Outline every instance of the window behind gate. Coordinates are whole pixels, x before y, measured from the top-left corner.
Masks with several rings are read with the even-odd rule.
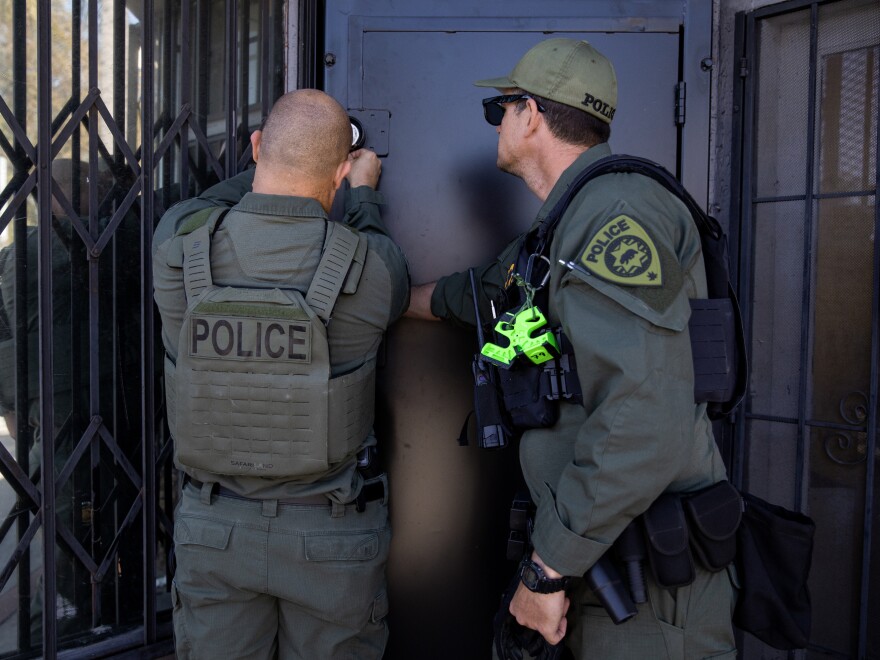
[[[849,0],[837,2],[785,3],[784,13],[772,6],[744,17],[745,47],[740,65],[745,82],[743,140],[741,284],[751,349],[752,381],[741,431],[744,449],[739,469],[750,491],[780,504],[806,511],[818,524],[810,584],[813,602],[813,629],[808,657],[880,657],[880,588],[880,491],[876,474],[878,464],[877,425],[880,250],[877,240],[878,93],[880,89],[880,6],[875,1]],[[747,640],[746,657],[767,657],[768,649],[753,648],[754,640]]]

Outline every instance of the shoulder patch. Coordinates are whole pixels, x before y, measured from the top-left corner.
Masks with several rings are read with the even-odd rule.
[[[581,262],[589,271],[607,281],[628,286],[651,287],[660,287],[664,284],[663,269],[659,253],[654,242],[647,232],[636,220],[626,215],[619,215],[607,223],[593,236],[580,258]]]

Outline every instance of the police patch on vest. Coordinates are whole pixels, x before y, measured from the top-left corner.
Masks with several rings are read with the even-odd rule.
[[[197,315],[190,316],[189,355],[198,358],[250,361],[279,361],[309,363],[311,359],[311,321],[299,320],[262,318],[258,319],[229,316]]]
[[[582,264],[594,274],[610,282],[631,286],[659,287],[663,285],[663,274],[657,248],[647,232],[631,216],[619,215],[608,223],[592,238],[580,259]]]

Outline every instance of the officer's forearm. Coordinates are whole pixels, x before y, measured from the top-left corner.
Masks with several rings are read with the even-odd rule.
[[[555,570],[546,564],[540,557],[536,551],[532,551],[531,559],[541,567],[549,578],[554,579],[563,577],[563,574]]]
[[[405,314],[406,317],[419,319],[436,321],[441,320],[431,312],[431,299],[437,282],[431,282],[429,283],[415,286],[411,288],[410,300],[410,304]]]

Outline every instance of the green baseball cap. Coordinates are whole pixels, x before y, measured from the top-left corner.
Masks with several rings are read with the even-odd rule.
[[[616,112],[617,96],[617,79],[611,62],[586,41],[566,38],[552,38],[544,41],[531,48],[518,62],[509,76],[476,81],[475,86],[501,89],[518,88],[530,93],[583,110],[609,124]]]

